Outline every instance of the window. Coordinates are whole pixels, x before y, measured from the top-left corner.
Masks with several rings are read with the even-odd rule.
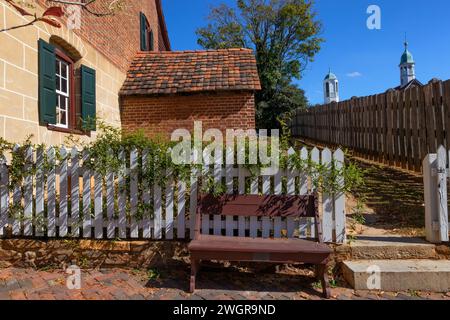
[[[335,91],[337,95],[338,92],[338,84],[336,81],[335,86]]]
[[[328,81],[326,84],[326,97],[329,98],[330,96],[330,84]]]
[[[56,50],[55,78],[56,106],[56,126],[62,128],[68,129],[73,116],[69,117],[74,114],[73,93],[71,89],[72,82],[74,84],[73,73],[73,61],[58,50]]]
[[[47,125],[48,129],[72,133],[81,133],[96,130],[95,122],[96,118],[96,71],[83,65],[76,72],[81,76],[75,79],[75,62],[61,49],[40,39],[38,55],[39,57],[39,120],[42,125]],[[79,106],[75,102],[75,91],[80,93]]]
[[[141,51],[153,51],[154,49],[154,36],[149,23],[146,17],[143,13],[140,13],[140,31],[141,47]]]

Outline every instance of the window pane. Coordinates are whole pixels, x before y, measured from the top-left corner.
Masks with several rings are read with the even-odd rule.
[[[62,64],[61,69],[61,73],[62,77],[67,79],[67,68],[68,68],[67,64],[63,63]]]
[[[63,125],[67,125],[66,117],[66,113],[65,111],[61,111],[60,114],[60,124]]]
[[[68,81],[64,79],[61,79],[61,87],[60,91],[64,93],[68,93],[67,83]]]
[[[60,109],[65,110],[66,110],[67,104],[67,98],[66,98],[62,96],[60,96],[60,106],[59,104]]]
[[[56,90],[60,91],[60,78],[57,74],[55,78],[56,82],[55,80],[56,84]]]
[[[56,72],[56,75],[60,75],[60,62],[57,58],[56,60],[56,64],[55,68]]]
[[[57,125],[61,124],[60,123],[60,109],[58,108],[56,108],[56,113]]]

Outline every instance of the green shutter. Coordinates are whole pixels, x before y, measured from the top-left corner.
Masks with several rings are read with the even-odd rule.
[[[83,65],[81,67],[81,110],[82,126],[83,130],[88,131],[96,131],[96,71]]]
[[[147,20],[145,15],[141,12],[140,15],[140,37],[141,51],[148,51],[147,31]]]
[[[55,63],[56,65],[55,47],[39,38],[38,44],[39,50],[38,54],[39,64],[39,119],[41,124],[56,124],[56,70]]]
[[[149,35],[150,39],[150,51],[154,51],[154,36],[153,31],[150,31]]]

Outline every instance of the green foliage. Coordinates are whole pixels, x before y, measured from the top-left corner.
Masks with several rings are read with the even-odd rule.
[[[310,177],[314,189],[320,192],[331,194],[344,194],[352,191],[364,184],[364,172],[356,163],[352,161],[348,151],[344,150],[345,163],[339,163],[334,159],[327,165],[319,163],[313,161],[310,153],[308,159],[302,159],[298,151],[290,156],[287,152],[292,140],[291,131],[288,125],[292,116],[292,114],[285,114],[281,117],[277,118],[282,130],[281,143],[280,143],[282,152],[280,162],[282,169],[292,169],[304,172]]]
[[[217,7],[213,7],[210,12],[209,19],[211,22],[208,27],[197,30],[197,33],[199,37],[198,44],[205,48],[223,49],[237,47],[247,47],[246,38],[245,40],[243,26],[239,23],[234,9],[231,8],[224,4],[221,4]]]
[[[323,39],[318,36],[321,31],[321,24],[316,18],[316,13],[312,10],[313,2],[306,0],[237,0],[237,9],[223,4],[212,8],[208,18],[209,22],[207,26],[197,30],[198,44],[207,49],[218,49],[240,47],[253,49],[256,56],[258,70],[262,86],[262,90],[256,94],[257,114],[257,124],[259,128],[280,128],[276,120],[278,116],[296,109],[307,107],[307,100],[303,91],[293,83],[293,79],[299,79],[308,62],[312,62],[314,57],[319,51]]]
[[[147,272],[147,278],[150,282],[151,281],[159,280],[161,275],[160,276],[160,272],[156,269],[149,269]]]

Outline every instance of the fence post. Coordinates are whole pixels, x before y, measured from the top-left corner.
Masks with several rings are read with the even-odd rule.
[[[322,195],[322,220],[323,236],[323,240],[325,243],[329,243],[333,242],[333,198],[331,193],[324,191]],[[331,150],[328,148],[322,151],[322,164],[326,169],[331,169],[332,163],[332,155]]]
[[[26,151],[26,162],[25,166],[26,176],[24,179],[24,236],[33,236],[33,230],[32,226],[33,220],[33,176],[31,172],[31,169],[33,165],[33,147],[28,147]]]
[[[428,154],[423,163],[424,175],[424,182],[426,235],[427,242],[435,243],[439,243],[443,241],[448,241],[448,219],[447,196],[447,186],[446,181],[447,177],[446,168],[446,161],[445,148],[443,157],[442,148],[440,148],[438,154]]]
[[[45,222],[45,218],[44,211],[45,207],[44,203],[45,197],[45,183],[44,160],[45,156],[44,155],[46,151],[42,146],[36,150],[36,177],[35,179],[36,183],[36,187],[35,222],[35,236],[38,237],[43,236],[47,227]]]
[[[80,165],[79,152],[77,148],[73,147],[71,151],[71,164],[70,168],[71,184],[71,195],[70,199],[71,203],[71,224],[70,222],[71,230],[71,235],[74,237],[78,237],[80,233],[80,180]],[[43,208],[43,202],[42,205]]]
[[[126,212],[127,198],[126,182],[128,178],[128,170],[126,164],[125,165],[126,154],[125,150],[121,148],[119,151],[119,158],[121,165],[120,171],[118,179],[118,185],[119,193],[118,197],[119,217],[118,225],[119,233],[120,238],[127,238],[127,216]]]
[[[190,216],[190,222],[189,220],[190,228],[190,239],[194,239],[195,233],[195,229],[197,209],[197,198],[199,190],[197,189],[199,188],[198,181],[200,173],[198,168],[193,168],[191,172],[190,195],[190,210],[189,208]]]
[[[91,187],[92,189],[91,181],[91,171],[89,168],[88,163],[90,159],[89,151],[85,149],[83,152],[83,192],[82,196],[83,202],[83,222],[82,226],[83,232],[83,238],[90,238],[91,236]]]
[[[0,158],[0,237],[4,236],[4,229],[8,223],[8,211],[9,199],[8,186],[9,180],[8,169],[6,159],[3,155]]]
[[[131,151],[128,159],[130,163],[130,224],[130,235],[133,240],[139,238],[139,223],[137,218],[139,198],[138,179],[138,169],[139,167],[138,162],[139,156],[138,152],[135,148]]]
[[[55,149],[52,147],[47,150],[48,162],[49,167],[47,173],[47,227],[47,236],[52,238],[56,236],[56,179],[55,156]]]
[[[439,222],[440,238],[442,242],[449,242],[449,220],[448,212],[447,177],[447,151],[445,147],[441,145],[438,149],[438,173],[437,175],[440,200],[439,213]]]
[[[61,147],[60,151],[59,172],[60,177],[59,184],[59,217],[58,221],[59,229],[59,237],[66,237],[68,233],[68,208],[69,210],[68,203],[68,153],[66,147]]]
[[[345,199],[345,192],[341,191],[333,195],[334,207],[335,220],[336,242],[339,243],[346,243],[346,222]],[[340,172],[344,165],[345,157],[344,153],[340,148],[333,154],[334,162],[336,169]],[[339,186],[343,187],[345,183],[343,176],[339,176],[338,180]]]
[[[142,198],[144,205],[147,209],[145,211],[144,218],[142,222],[143,236],[144,239],[150,239],[152,235],[151,234],[151,217],[153,213],[150,208],[153,208],[152,203],[153,185],[147,177],[147,173],[153,168],[152,157],[151,153],[149,149],[145,149],[142,154],[142,158],[143,182],[143,186],[144,188]]]
[[[115,239],[116,224],[117,220],[114,217],[115,210],[114,206],[115,196],[115,173],[112,171],[108,171],[105,178],[106,182],[106,202],[107,220],[106,218],[107,224],[107,239]],[[107,152],[109,156],[113,157],[114,154],[111,148]]]
[[[12,230],[13,236],[21,236],[21,221],[23,217],[23,213],[21,209],[22,201],[22,181],[16,181],[13,191],[13,199],[12,210],[13,208],[12,216],[10,219],[12,226]],[[14,153],[20,153],[20,146],[16,143],[13,150]]]

